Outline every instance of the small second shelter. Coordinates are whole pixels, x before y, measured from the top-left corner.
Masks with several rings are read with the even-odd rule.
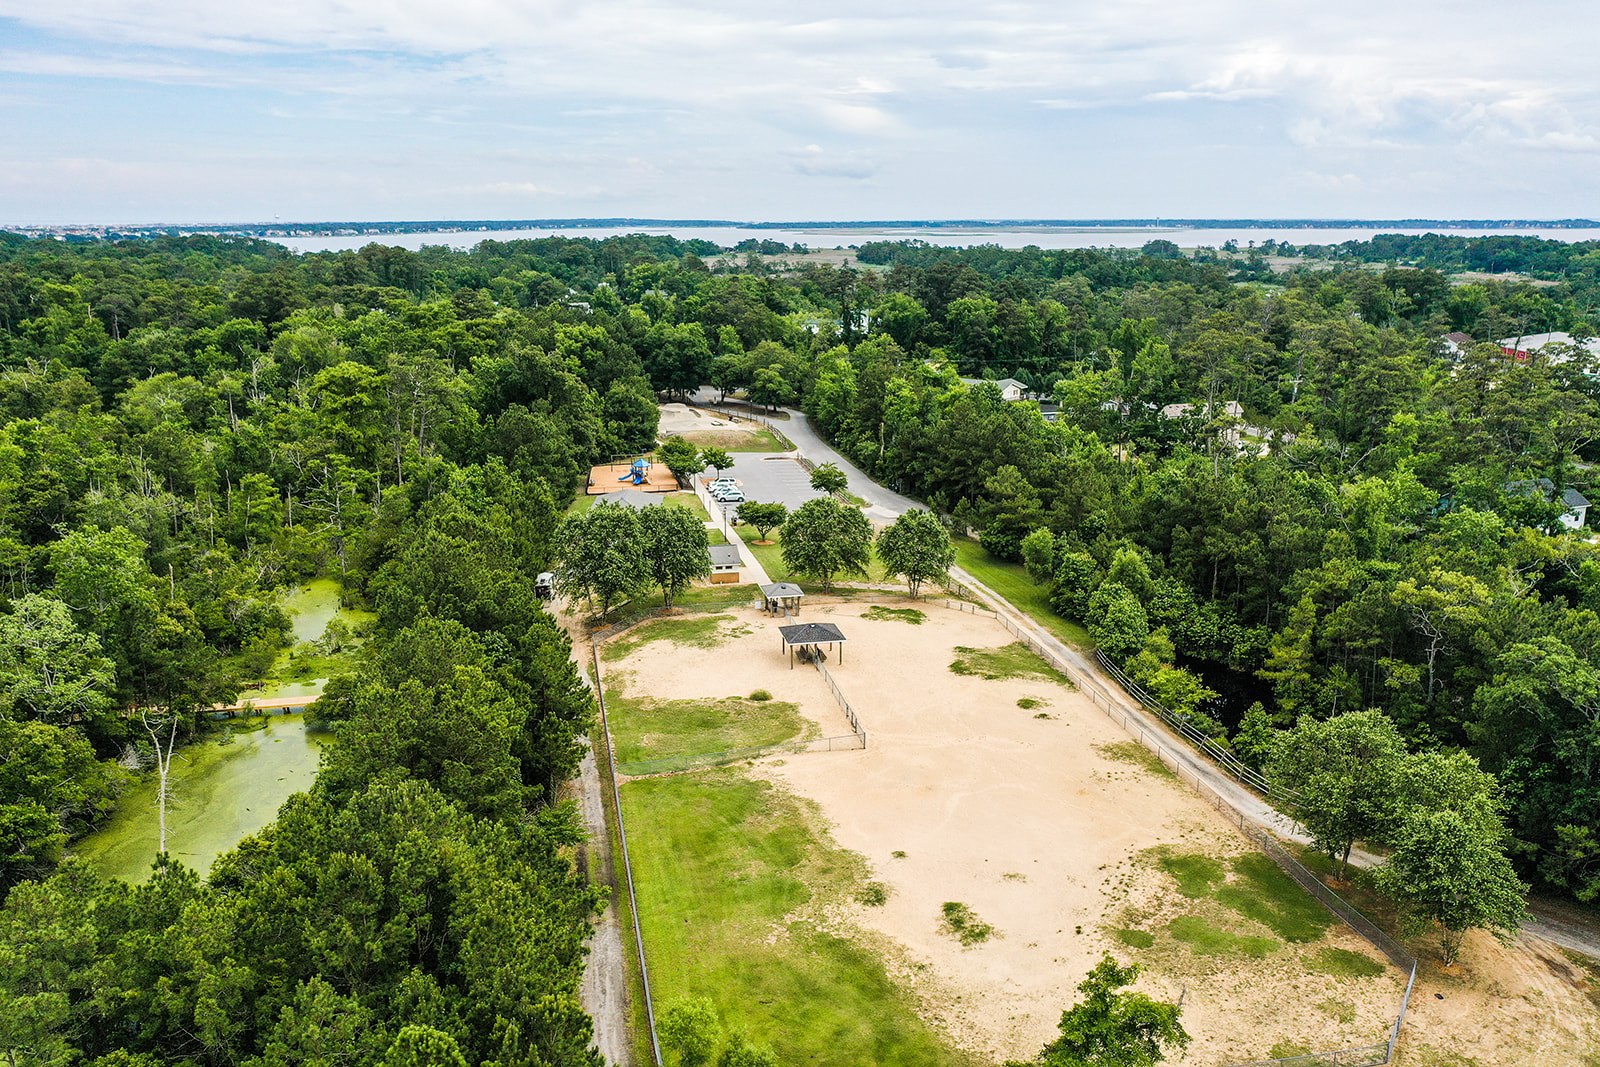
[[[779,582],[759,586],[763,602],[763,610],[771,614],[790,613],[798,615],[800,601],[804,595],[803,590],[796,584],[785,582]]]
[[[819,647],[825,643],[831,649],[835,644],[839,645],[840,661],[842,665],[842,645],[846,639],[836,624],[828,623],[800,623],[779,627],[783,649],[789,653],[792,670],[795,650],[798,650],[803,661],[825,658]]]

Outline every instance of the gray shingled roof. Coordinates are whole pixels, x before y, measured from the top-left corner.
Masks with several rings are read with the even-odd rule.
[[[796,584],[783,582],[759,586],[762,596],[769,599],[802,597],[804,594],[802,589]]]
[[[737,546],[725,544],[708,546],[708,553],[713,566],[742,566],[742,559]]]
[[[788,645],[812,645],[824,643],[842,643],[846,638],[835,624],[828,623],[804,623],[779,627],[783,642]]]
[[[661,504],[664,499],[662,495],[646,493],[635,489],[623,489],[600,495],[597,502],[613,504],[620,504],[637,510]]]

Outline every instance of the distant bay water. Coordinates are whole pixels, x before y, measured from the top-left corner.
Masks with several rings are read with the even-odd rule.
[[[554,236],[603,238],[634,233],[667,234],[683,240],[700,238],[728,248],[748,239],[777,241],[789,245],[798,243],[814,249],[856,246],[873,241],[922,240],[934,245],[957,247],[990,244],[1013,249],[1033,245],[1046,249],[1107,248],[1139,248],[1151,240],[1166,239],[1184,248],[1220,247],[1232,239],[1241,249],[1270,240],[1295,245],[1328,245],[1369,240],[1380,233],[1422,234],[1437,233],[1448,236],[1535,236],[1572,243],[1600,239],[1600,228],[1310,228],[1240,228],[1218,229],[1175,227],[1122,228],[1033,226],[997,227],[864,228],[819,226],[788,229],[671,225],[664,226],[540,228],[508,230],[472,229],[429,232],[292,236],[268,238],[301,253],[358,249],[372,243],[418,249],[426,244],[467,250],[483,240],[510,241]]]

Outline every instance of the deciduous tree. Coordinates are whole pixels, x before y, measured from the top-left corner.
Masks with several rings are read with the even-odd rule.
[[[1121,968],[1107,952],[1077,988],[1085,998],[1063,1013],[1058,1027],[1062,1035],[1046,1045],[1032,1065],[1047,1067],[1146,1067],[1163,1061],[1168,1051],[1185,1049],[1192,1039],[1179,1020],[1181,1009],[1178,1005],[1158,1001],[1142,993],[1121,991],[1134,982],[1141,970],[1137,963]],[[1011,1061],[1006,1067],[1032,1067],[1019,1061]]]
[[[833,578],[842,572],[864,577],[870,559],[871,527],[861,511],[841,504],[831,497],[820,497],[807,502],[790,516],[784,528],[781,552],[783,562],[790,571],[816,579],[830,592]]]
[[[685,507],[664,503],[644,510],[639,517],[640,540],[639,547],[646,568],[654,584],[662,590],[664,607],[670,607],[675,596],[695,580],[709,577],[711,570],[707,529],[697,516]]]
[[[768,503],[746,501],[739,505],[736,513],[739,521],[756,527],[762,541],[768,540],[769,531],[783,525],[788,517],[788,509],[784,504],[776,502]]]
[[[954,562],[955,553],[949,532],[933,513],[919,509],[913,509],[903,514],[878,535],[877,544],[879,554],[888,572],[902,577],[907,583],[909,594],[915,598],[922,583],[944,579]]]

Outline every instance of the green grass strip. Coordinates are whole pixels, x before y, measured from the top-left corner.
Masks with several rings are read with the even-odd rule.
[[[1077,648],[1091,650],[1096,646],[1084,626],[1055,614],[1050,605],[1048,585],[1035,585],[1022,566],[993,558],[978,542],[958,537],[954,542],[958,565],[1036,623],[1059,639]]]
[[[859,891],[866,873],[861,859],[832,845],[810,805],[732,768],[634,781],[622,787],[649,963],[657,1004],[702,994],[714,1002],[725,1029],[744,1028],[754,1041],[772,1046],[780,1063],[898,1067],[976,1067],[977,1059],[948,1047],[916,1013],[913,999],[893,984],[876,950],[818,929],[809,916]]]
[[[735,622],[734,616],[722,614],[680,618],[662,618],[643,623],[608,642],[601,648],[601,660],[608,662],[618,660],[653,641],[666,640],[679,645],[703,648],[717,647],[728,639],[749,631],[737,626],[724,628],[723,624]]]
[[[1196,955],[1208,955],[1243,956],[1249,958],[1262,958],[1277,950],[1279,943],[1273,938],[1235,935],[1194,916],[1181,916],[1171,921],[1168,928],[1173,938],[1187,944]]]
[[[619,767],[644,761],[763,747],[820,735],[817,725],[801,716],[796,703],[733,697],[719,699],[663,701],[624,697],[607,690],[608,711]]]
[[[1070,679],[1020,641],[1000,648],[984,649],[956,645],[957,659],[950,664],[949,670],[957,674],[982,677],[991,680],[1003,680],[1027,677],[1033,677],[1055,682],[1068,688],[1075,688]]]

